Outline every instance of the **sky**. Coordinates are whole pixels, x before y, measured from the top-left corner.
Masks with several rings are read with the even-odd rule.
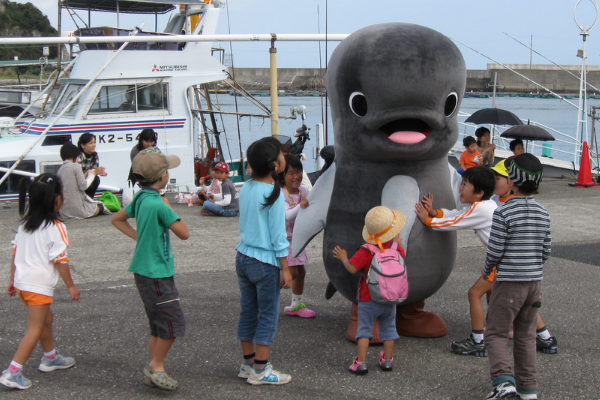
[[[581,29],[575,24],[588,27],[594,23],[597,13],[592,0],[558,0],[361,0],[229,0],[227,6],[222,8],[217,34],[318,33],[350,33],[369,25],[388,22],[403,22],[419,24],[436,30],[453,39],[463,54],[468,69],[486,69],[489,62],[530,64],[531,51],[517,40],[528,46],[533,42],[533,50],[542,55],[533,53],[531,61],[535,64],[581,65],[581,58],[576,57],[577,50],[583,48]],[[314,42],[281,42],[276,45],[278,49],[278,68],[297,68],[326,67],[325,44]],[[269,67],[269,42],[239,42],[231,45],[235,67]],[[587,65],[600,65],[600,23],[591,28],[586,38]],[[141,15],[121,14],[120,27],[131,28],[145,22],[144,30],[154,30],[154,15]],[[57,28],[58,0],[31,0],[47,16],[53,26]],[[93,26],[117,26],[116,16],[106,13],[92,13],[91,20]],[[62,10],[63,30],[77,30],[68,12]],[[166,14],[159,16],[158,26],[161,31],[170,17]],[[82,19],[87,22],[87,11],[77,11]],[[329,56],[337,43],[331,42],[327,46]],[[230,48],[228,43],[219,43],[228,53]],[[16,0],[23,3],[27,0]]]

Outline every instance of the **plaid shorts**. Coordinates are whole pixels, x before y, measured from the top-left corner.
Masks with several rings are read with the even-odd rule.
[[[163,278],[149,278],[138,274],[134,274],[135,282],[146,311],[148,317],[151,336],[159,337],[162,339],[167,339],[185,336],[186,321],[180,304],[178,291],[175,285],[173,277]]]

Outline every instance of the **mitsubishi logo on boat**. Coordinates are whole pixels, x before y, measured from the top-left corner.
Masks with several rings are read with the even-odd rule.
[[[187,71],[189,66],[185,65],[154,65],[152,72],[166,72],[183,71]]]

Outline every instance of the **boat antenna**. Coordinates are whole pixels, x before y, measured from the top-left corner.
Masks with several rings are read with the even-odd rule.
[[[244,171],[243,164],[243,156],[241,135],[240,124],[240,119],[239,115],[236,119],[236,124],[237,128],[239,149],[240,158],[242,166],[242,181],[244,176],[243,169]],[[235,82],[235,75],[234,60],[232,48],[232,43],[233,42],[229,41],[230,52],[231,58],[231,77]],[[228,34],[232,35],[231,34],[230,17],[228,6],[229,2],[227,0],[226,5],[227,12]],[[234,88],[234,99],[236,115],[239,112],[237,95]],[[231,154],[229,154],[231,160]],[[229,144],[227,147],[229,148]]]
[[[325,3],[325,71],[327,71],[328,63],[328,0],[326,0]],[[328,109],[327,105],[328,101],[327,89],[325,86],[325,124],[324,122],[325,130],[325,144],[328,145]]]
[[[578,113],[577,136],[575,156],[575,164],[576,162],[580,152],[580,144],[588,140],[587,118],[586,103],[587,92],[586,63],[586,39],[590,31],[597,22],[598,14],[598,8],[595,0],[590,0],[595,9],[595,15],[592,25],[588,27],[580,24],[577,20],[577,8],[582,0],[578,0],[574,9],[574,20],[579,29],[580,29],[583,42],[583,47],[577,53],[577,57],[581,57],[582,61],[581,70]]]
[[[551,60],[546,57],[526,44],[523,43],[517,39],[505,32],[502,32],[506,35],[512,39],[543,58],[567,73],[579,80],[580,76],[577,75]],[[596,87],[589,83],[587,83],[587,87],[588,86],[599,92],[600,92],[600,89],[596,88]]]
[[[505,68],[526,80],[543,89],[565,102],[578,109],[578,106],[573,103],[569,101],[564,97],[556,93],[550,89],[538,83],[524,75],[504,64],[492,58],[469,46],[455,39],[451,38],[450,39],[459,44],[469,49],[499,65]]]
[[[319,54],[319,90],[321,95],[322,93],[323,77],[322,60],[322,56],[321,43],[319,40],[318,44]],[[324,97],[320,96],[321,110],[321,114],[322,124],[325,126],[323,98]],[[318,34],[320,34],[320,21],[319,6],[317,3],[317,24]]]

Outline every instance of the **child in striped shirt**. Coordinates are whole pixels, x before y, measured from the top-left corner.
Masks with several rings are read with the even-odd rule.
[[[486,321],[487,331],[484,339],[488,351],[493,389],[487,399],[502,398],[518,395],[522,399],[537,399],[536,338],[536,328],[537,314],[541,304],[541,285],[543,265],[550,255],[551,249],[550,220],[548,212],[531,196],[537,189],[542,179],[543,169],[539,160],[528,152],[509,160],[507,167],[508,177],[515,195],[504,203],[494,213],[483,276],[488,278],[495,267],[497,272],[493,286]],[[514,344],[513,348],[514,368],[513,372],[507,350],[508,344],[508,336],[511,324],[514,326]]]

